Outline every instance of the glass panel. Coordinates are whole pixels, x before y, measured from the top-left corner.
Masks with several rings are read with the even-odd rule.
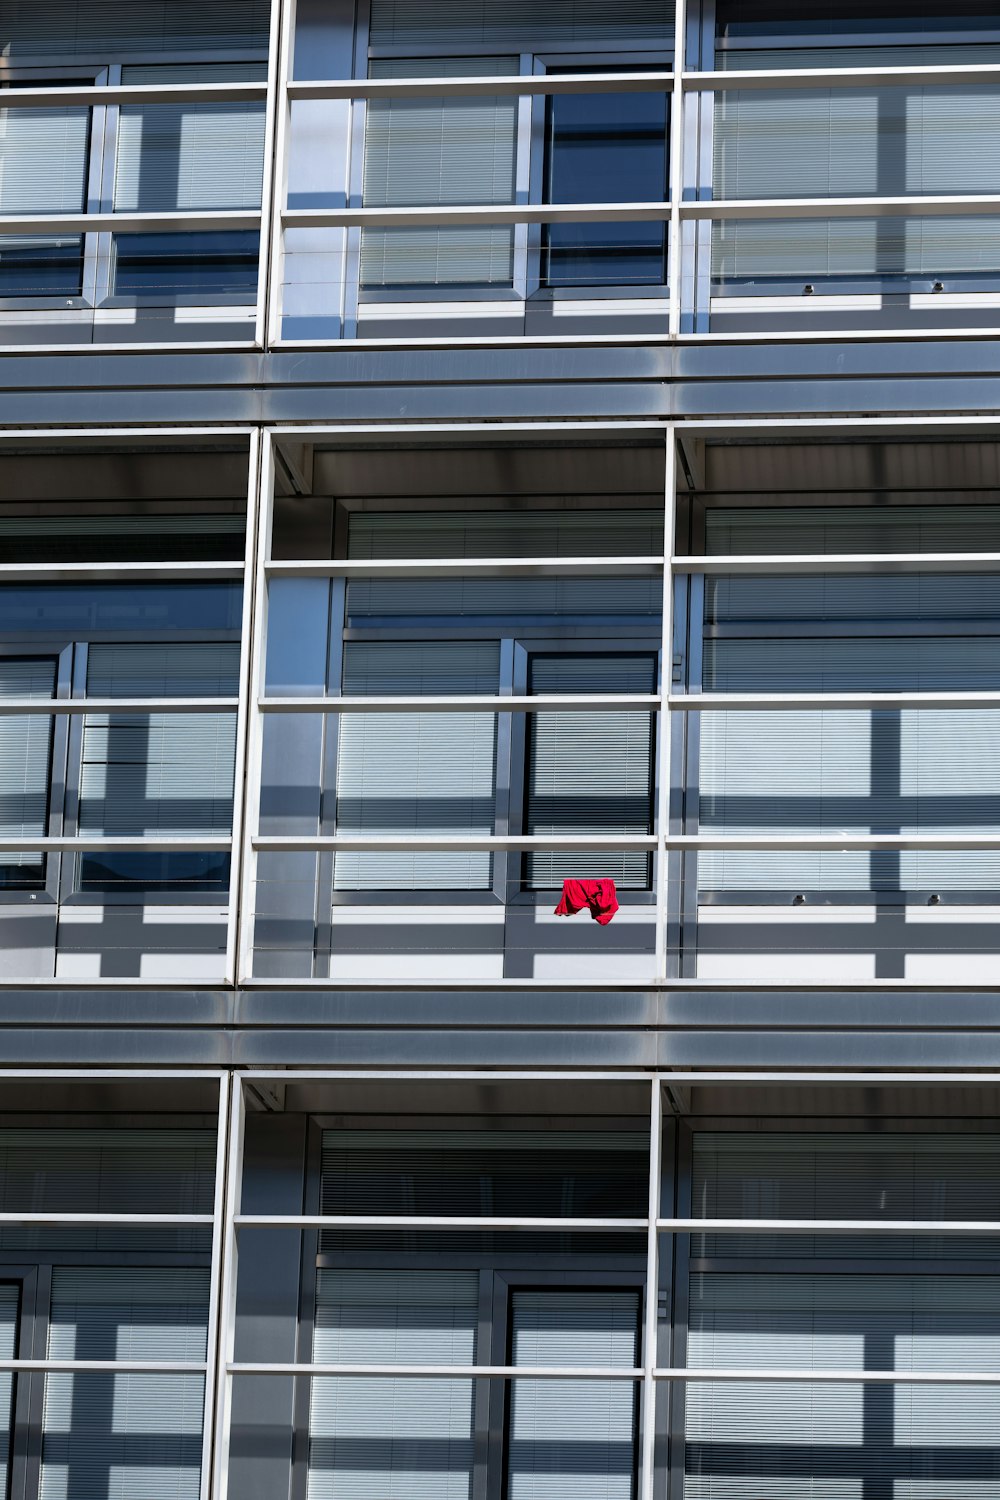
[[[0,715],[0,834],[10,837],[44,836],[47,832],[54,720],[49,714]],[[50,700],[55,695],[57,664],[55,658],[0,658],[0,698]],[[0,854],[0,888],[39,889],[44,885],[46,862],[44,854]]]
[[[311,1382],[308,1500],[468,1500],[472,1483],[474,1384],[472,1380],[392,1376],[319,1378]],[[317,1279],[317,1301],[312,1356],[315,1363],[475,1364],[479,1307],[479,1275],[474,1271],[436,1271],[320,1270]]]
[[[45,1377],[39,1500],[199,1500],[205,1376],[194,1372],[174,1374],[51,1373]],[[209,1270],[120,1268],[54,1269],[47,1355],[55,1359],[201,1361],[206,1358]]]
[[[633,1381],[520,1379],[511,1382],[507,1462],[507,1500],[632,1500],[635,1480],[635,1438],[638,1391]],[[639,1360],[640,1293],[619,1291],[548,1291],[514,1291],[511,1298],[511,1337],[514,1365],[634,1368]]]
[[[647,710],[540,712],[529,716],[525,831],[530,834],[647,834],[652,827],[653,717]],[[631,656],[535,655],[529,661],[530,693],[653,693],[656,689],[656,659],[653,655]],[[524,857],[524,880],[531,889],[557,887],[565,878],[611,878],[622,888],[647,889],[651,873],[650,855],[644,851],[578,851],[567,853],[533,853]]]
[[[81,833],[109,835],[228,833],[231,827],[237,713],[88,714],[84,720],[79,825]],[[237,694],[240,646],[234,643],[178,645],[91,645],[88,657],[87,691],[94,697],[183,696],[231,697]],[[188,890],[226,890],[230,861],[228,853],[111,854],[81,856],[80,879],[82,890],[160,886]]]
[[[665,95],[640,93],[553,96],[548,103],[546,197],[548,203],[656,203],[665,200],[667,176],[667,105]],[[662,284],[665,280],[666,231],[663,223],[562,224],[543,227],[542,280],[548,286]]]
[[[176,295],[241,297],[251,301],[256,292],[258,274],[259,236],[256,232],[222,231],[186,234],[118,234],[114,240],[114,292],[120,295]]]

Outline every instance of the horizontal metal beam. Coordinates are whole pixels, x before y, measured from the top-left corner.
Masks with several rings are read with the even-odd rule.
[[[1000,831],[992,833],[956,833],[928,834],[759,834],[749,835],[702,833],[690,835],[669,835],[663,840],[668,849],[699,851],[807,852],[922,851],[970,852],[1000,850]]]
[[[671,559],[671,568],[675,573],[731,575],[825,573],[887,573],[934,572],[945,573],[994,572],[1000,570],[1000,553],[935,553],[883,554],[872,553],[846,554],[754,555],[676,556]]]
[[[1000,1220],[937,1221],[915,1220],[842,1219],[682,1218],[657,1218],[656,1229],[676,1233],[825,1234],[885,1233],[894,1235],[939,1234],[1000,1236]],[[666,1082],[678,1082],[667,1078]]]
[[[414,712],[465,713],[472,712],[508,713],[613,711],[622,710],[659,709],[662,700],[657,694],[581,695],[580,694],[499,697],[483,695],[311,698],[261,700],[257,706],[265,713],[335,713],[340,714]]]
[[[0,583],[72,583],[76,582],[217,581],[243,580],[244,564],[231,562],[165,562],[158,563],[97,562],[75,563],[0,563]]]
[[[0,1227],[12,1226],[23,1227],[37,1226],[50,1227],[58,1226],[111,1227],[209,1227],[215,1222],[212,1214],[123,1213],[36,1211],[5,1211],[0,1214]],[[108,1077],[113,1075],[93,1073],[88,1075],[63,1073],[46,1075],[50,1077],[70,1077],[75,1076]],[[134,1076],[152,1076],[171,1077],[175,1075],[165,1074],[138,1074]],[[12,1077],[27,1075],[11,1073],[5,1076]]]
[[[657,576],[662,572],[665,558],[653,556],[589,557],[578,558],[464,558],[397,560],[327,560],[269,561],[265,568],[270,577],[321,577],[353,579],[404,579],[431,577],[526,576],[568,576],[582,574],[593,577],[618,576],[623,574]]]
[[[226,1367],[227,1373],[236,1376],[337,1377],[402,1377],[458,1379],[493,1378],[536,1380],[557,1380],[640,1381],[645,1376],[642,1369],[607,1366],[528,1366],[484,1365],[320,1364],[291,1363],[277,1364],[231,1362]],[[6,1367],[0,1361],[0,1370]]]
[[[774,69],[685,72],[680,75],[681,86],[685,92],[714,91],[782,90],[900,86],[931,86],[937,84],[973,85],[1000,84],[1000,64],[979,64],[887,66],[883,67]]]
[[[230,1376],[262,1376],[296,1378],[339,1377],[540,1380],[584,1380],[637,1382],[644,1378],[645,1370],[633,1368],[584,1366],[474,1365],[380,1365],[301,1363],[230,1363],[225,1368]],[[1000,1372],[802,1369],[771,1367],[743,1368],[657,1367],[650,1372],[655,1380],[696,1383],[781,1383],[992,1386],[1000,1384]],[[24,1362],[0,1362],[0,1369],[32,1367]]]
[[[922,195],[851,197],[726,200],[682,200],[678,206],[680,217],[688,221],[829,219],[842,218],[935,217],[958,215],[994,215],[1000,213],[1000,195],[993,194]]]
[[[161,852],[229,852],[232,844],[231,836],[206,836],[174,837],[154,836],[114,837],[77,835],[73,836],[22,837],[0,836],[0,853],[66,853],[133,852],[138,853]]]
[[[979,692],[908,692],[845,693],[841,691],[797,693],[751,693],[745,692],[671,695],[667,706],[672,710],[691,712],[740,711],[846,710],[853,709],[870,710],[1000,708],[1000,690]]]
[[[312,228],[469,225],[510,225],[579,222],[665,222],[671,218],[671,204],[646,202],[603,204],[530,204],[398,206],[341,208],[286,209],[280,214],[284,228]],[[994,200],[1000,213],[999,198]]]
[[[669,834],[661,839],[654,835],[621,834],[525,835],[461,835],[347,834],[316,836],[255,836],[251,845],[260,852],[385,852],[418,851],[439,852],[535,850],[562,851],[658,849],[694,852],[723,851],[786,852],[944,851],[971,852],[1000,850],[1000,832],[972,833],[959,831],[937,834],[736,834]],[[17,847],[39,847],[40,841],[19,843]],[[6,850],[12,840],[1,840],[0,851]],[[201,847],[205,842],[190,841],[191,847]],[[152,839],[141,847],[156,847]]]
[[[261,219],[260,210],[203,210],[191,211],[0,214],[0,235],[71,235],[101,232],[136,233],[155,233],[238,230],[243,231],[258,230]]]
[[[21,88],[0,93],[0,109],[18,109],[24,106],[46,107],[162,104],[196,102],[208,103],[266,101],[268,85],[266,81],[226,81],[220,82],[161,83],[138,85],[89,85],[71,84]]]
[[[137,713],[214,713],[222,711],[235,711],[240,704],[237,698],[203,698],[152,698],[130,699],[87,698],[71,699],[41,699],[0,698],[0,717],[34,714],[63,715]]]
[[[672,88],[674,79],[671,72],[608,72],[561,74],[557,73],[493,76],[313,80],[291,81],[287,86],[288,97],[293,102],[301,100],[346,99],[371,100],[414,97],[434,98],[455,95],[523,95],[664,92]]]
[[[555,1230],[568,1232],[591,1231],[632,1233],[647,1230],[648,1219],[627,1219],[491,1216],[339,1215],[249,1215],[239,1214],[233,1221],[237,1228],[272,1229],[331,1229],[376,1227],[414,1229]]]
[[[115,1374],[136,1373],[159,1374],[205,1373],[207,1369],[206,1361],[103,1360],[93,1360],[27,1359],[0,1359],[0,1372],[73,1373],[106,1373]]]
[[[527,835],[509,836],[483,835],[391,835],[341,834],[314,837],[296,836],[256,836],[250,842],[260,852],[374,852],[399,851],[458,852],[478,850],[505,851],[527,850],[554,851],[624,850],[635,849],[654,850],[659,842],[654,835]],[[7,846],[0,840],[0,853]]]
[[[659,1367],[652,1371],[654,1380],[681,1382],[708,1382],[840,1384],[931,1385],[994,1386],[1000,1384],[1000,1373],[940,1371],[787,1369],[773,1367],[752,1369],[708,1369],[693,1367]]]

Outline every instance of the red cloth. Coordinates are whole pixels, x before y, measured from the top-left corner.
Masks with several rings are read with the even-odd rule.
[[[556,915],[571,916],[585,908],[590,909],[592,919],[603,925],[608,925],[619,908],[614,880],[608,879],[585,880],[568,879],[563,882],[562,896],[555,910]]]

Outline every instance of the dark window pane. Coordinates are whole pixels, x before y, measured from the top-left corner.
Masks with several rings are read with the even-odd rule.
[[[75,297],[82,293],[83,242],[81,237],[51,239],[17,236],[4,238],[0,243],[0,297],[54,296]]]
[[[145,893],[160,890],[191,892],[226,892],[229,886],[230,856],[225,853],[201,852],[155,853],[117,853],[113,851],[81,856],[79,889],[83,891],[115,891]]]
[[[256,294],[259,245],[258,233],[225,231],[185,234],[127,234],[115,236],[115,294],[164,295],[190,294],[202,296],[237,295],[252,297]]]
[[[3,586],[0,590],[0,631],[9,633],[32,632],[60,633],[68,637],[85,636],[92,632],[117,632],[148,637],[173,631],[226,632],[241,630],[242,588],[240,583],[123,584],[96,584]]]
[[[667,103],[661,94],[554,95],[548,106],[546,202],[559,203],[662,202],[665,197],[667,172]],[[665,226],[661,223],[584,223],[545,226],[543,242],[543,282],[548,285],[661,285],[665,279]]]

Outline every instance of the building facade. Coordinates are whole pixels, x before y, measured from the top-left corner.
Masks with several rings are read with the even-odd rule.
[[[1000,16],[981,0],[76,0],[0,2],[0,1500],[998,1500],[1000,1457]],[[564,878],[614,879],[621,908],[608,925],[553,912]]]

